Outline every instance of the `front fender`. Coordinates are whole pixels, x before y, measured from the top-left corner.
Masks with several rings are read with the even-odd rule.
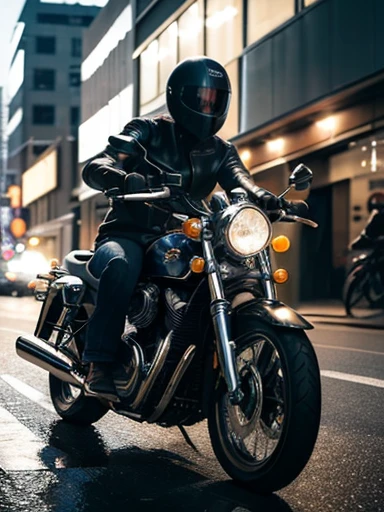
[[[252,316],[257,317],[272,325],[289,328],[310,330],[308,329],[313,329],[313,325],[309,323],[306,319],[294,310],[280,301],[263,298],[256,298],[239,305],[233,309],[232,316],[241,321],[241,317],[248,316]]]

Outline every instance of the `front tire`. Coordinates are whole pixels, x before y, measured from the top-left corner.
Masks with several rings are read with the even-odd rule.
[[[316,440],[320,423],[321,397],[320,374],[316,356],[311,344],[304,332],[299,330],[274,327],[250,316],[244,316],[235,328],[235,341],[237,349],[237,365],[245,397],[239,406],[233,406],[230,402],[225,384],[222,380],[218,388],[208,420],[209,431],[214,452],[221,465],[230,477],[250,487],[256,492],[264,494],[276,491],[288,485],[300,474],[311,456]]]

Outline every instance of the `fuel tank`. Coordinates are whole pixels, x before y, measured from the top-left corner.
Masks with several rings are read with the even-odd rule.
[[[147,250],[144,261],[144,271],[146,275],[153,277],[161,277],[177,279],[186,279],[190,273],[190,261],[195,256],[200,256],[202,251],[200,242],[195,241],[188,238],[182,233],[177,232],[168,234],[154,242]]]

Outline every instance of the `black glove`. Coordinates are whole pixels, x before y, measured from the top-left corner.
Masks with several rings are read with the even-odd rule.
[[[308,204],[304,201],[300,200],[295,200],[291,201],[284,201],[285,204],[283,206],[284,209],[288,215],[295,215],[301,217],[306,218],[308,213],[309,208]]]
[[[277,210],[283,208],[283,200],[276,196],[272,193],[262,188],[258,187],[257,186],[257,190],[253,190],[253,195],[256,200],[258,206],[264,210]]]

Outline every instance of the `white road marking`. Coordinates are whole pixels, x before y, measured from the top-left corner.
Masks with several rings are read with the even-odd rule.
[[[373,351],[367,350],[348,347],[344,347],[332,345],[328,345],[322,344],[313,343],[313,346],[316,347],[323,348],[340,350],[356,352],[365,353],[373,355],[377,355],[384,356],[384,352]]]
[[[5,409],[0,406],[0,467],[6,471],[35,470],[39,470],[47,468],[39,455],[46,446],[46,445],[37,438],[28,428],[23,425],[10,413]]]
[[[56,414],[54,407],[44,394],[25,383],[16,378],[12,376],[7,374],[0,375],[0,377],[9,385],[21,394],[28,398],[30,400],[36,403],[45,409]]]
[[[368,385],[381,388],[384,388],[384,380],[350,374],[333,371],[322,370],[320,373],[324,377],[347,381],[361,384]]]
[[[0,331],[9,332],[15,334],[21,335],[26,334],[31,334],[27,332],[15,329],[0,327]]]

